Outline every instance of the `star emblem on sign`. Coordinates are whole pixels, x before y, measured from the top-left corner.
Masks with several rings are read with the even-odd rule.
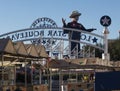
[[[92,39],[93,43],[97,43],[97,40],[99,40],[95,37]]]
[[[110,25],[111,23],[111,18],[109,16],[105,15],[106,16],[102,16],[100,20],[101,25],[105,26],[106,27]]]
[[[104,26],[105,24],[108,25],[110,24],[108,23],[110,20],[111,19],[107,19],[106,17],[103,19],[102,20]]]

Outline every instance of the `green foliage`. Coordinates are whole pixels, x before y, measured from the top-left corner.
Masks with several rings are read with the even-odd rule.
[[[108,48],[108,50],[110,54],[110,60],[116,61],[120,60],[120,39],[114,39],[116,40],[109,41]]]

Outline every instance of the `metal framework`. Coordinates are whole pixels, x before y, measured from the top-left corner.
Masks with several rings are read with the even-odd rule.
[[[55,27],[51,28],[43,28],[45,27],[41,28],[39,27],[37,28],[30,28],[22,29],[10,32],[0,35],[0,38],[10,37],[13,41],[14,42],[22,41],[26,43],[29,42],[40,44],[44,45],[49,52],[50,52],[50,56],[52,57],[54,51],[53,50],[56,46],[59,47],[60,47],[59,50],[56,48],[56,50],[60,52],[58,53],[61,55],[63,55],[67,53],[64,53],[65,49],[65,47],[69,46],[69,42],[76,42],[83,45],[84,46],[86,45],[92,47],[96,49],[96,48],[103,51],[104,53],[104,47],[102,46],[95,45],[98,44],[105,45],[103,44],[104,38],[105,37],[94,33],[80,30],[76,29],[68,28]],[[81,32],[82,36],[81,40],[74,40],[68,39],[67,35],[63,34],[63,30],[67,30]],[[82,55],[86,55],[83,53],[86,53],[84,50],[82,53]],[[69,54],[67,54],[71,56],[71,52],[69,50]],[[57,45],[60,43],[62,45]],[[87,53],[91,53],[90,51],[88,52]],[[32,34],[31,35],[31,36],[28,35]],[[56,45],[55,43],[53,42],[56,42]],[[60,49],[61,48],[62,46],[62,49]],[[90,55],[92,54],[88,54]],[[61,42],[62,41],[64,42]],[[54,43],[54,46],[53,44]],[[70,47],[69,48],[70,50]],[[88,49],[89,51],[89,48]],[[94,53],[94,50],[93,51]]]

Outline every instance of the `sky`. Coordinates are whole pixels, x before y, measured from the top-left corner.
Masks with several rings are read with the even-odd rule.
[[[120,0],[0,0],[0,35],[5,33],[22,29],[29,28],[34,21],[39,18],[46,17],[50,18],[55,21],[58,26],[61,27],[62,27],[62,23],[61,19],[63,18],[67,20],[65,21],[67,22],[71,21],[69,17],[72,11],[77,10],[82,14],[79,19],[79,22],[83,24],[86,28],[95,28],[98,29],[93,32],[97,34],[103,35],[102,31],[103,33],[104,28],[100,23],[100,18],[105,15],[108,15],[111,19],[112,20],[111,24],[108,28],[109,32],[110,32],[108,36],[109,39],[114,39],[118,38],[119,34],[120,26],[120,10],[119,12],[120,4]]]

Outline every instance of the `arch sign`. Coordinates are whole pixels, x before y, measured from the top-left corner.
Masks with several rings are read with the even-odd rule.
[[[61,48],[62,48],[64,49],[60,52],[64,52],[63,51],[68,45],[69,41],[72,41],[87,45],[91,46],[95,48],[97,48],[104,51],[104,48],[97,44],[103,44],[103,41],[104,37],[100,35],[89,32],[84,31],[75,29],[66,28],[58,27],[55,21],[51,19],[46,17],[42,17],[37,19],[31,24],[30,28],[22,29],[10,32],[0,35],[0,38],[3,38],[8,37],[14,41],[14,42],[21,41],[28,43],[28,42],[36,44],[41,44],[45,46],[47,50],[51,50],[51,48],[53,52]],[[77,40],[70,40],[68,39],[68,35],[63,33],[63,29],[74,31],[82,32],[81,33],[81,40],[75,41]],[[61,45],[63,47],[58,47]]]

